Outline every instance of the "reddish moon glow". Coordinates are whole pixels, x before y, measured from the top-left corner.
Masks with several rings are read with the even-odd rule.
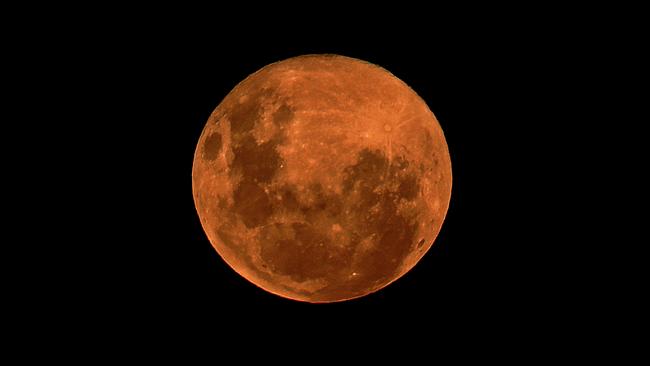
[[[430,248],[439,232],[449,205],[452,177],[449,153],[440,125],[423,100],[403,82],[384,69],[361,60],[335,55],[309,55],[289,59],[269,65],[251,75],[235,87],[218,106],[209,118],[196,147],[192,174],[195,205],[203,227],[212,245],[229,266],[251,282],[267,291],[290,299],[312,302],[334,302],[360,297],[383,288],[409,271]]]

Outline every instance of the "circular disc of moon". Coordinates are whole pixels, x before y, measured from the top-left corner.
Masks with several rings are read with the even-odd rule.
[[[403,82],[381,67],[356,59],[334,55],[309,55],[292,58],[266,66],[239,83],[214,110],[202,132],[195,151],[192,176],[194,202],[203,227],[212,245],[229,266],[252,283],[271,293],[291,299],[310,302],[335,302],[360,297],[381,289],[408,272],[430,248],[439,232],[449,205],[452,179],[450,158],[445,138],[438,122],[423,100]]]

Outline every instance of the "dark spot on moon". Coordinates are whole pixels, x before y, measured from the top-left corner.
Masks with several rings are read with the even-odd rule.
[[[385,196],[391,183],[397,181],[397,195],[402,198],[409,200],[416,198],[420,188],[418,178],[413,174],[406,174],[402,172],[409,167],[408,162],[400,157],[396,158],[390,166],[388,160],[383,153],[377,150],[373,151],[365,149],[359,152],[358,160],[356,164],[345,169],[345,177],[343,183],[344,191],[348,193],[355,189],[360,195],[360,209],[367,209],[377,204],[380,196]]]
[[[234,158],[232,164],[233,170],[241,173],[245,179],[261,182],[269,182],[277,172],[281,163],[281,157],[276,149],[277,141],[273,140],[258,145],[253,136],[245,136],[242,140],[239,145],[233,148]]]
[[[286,104],[282,104],[278,109],[278,110],[274,112],[273,116],[273,120],[276,124],[280,125],[284,125],[293,119],[294,113]]]
[[[343,192],[347,195],[357,197],[349,201],[354,211],[363,213],[367,212],[378,203],[382,196],[381,191],[384,189],[382,179],[387,171],[388,161],[381,152],[365,149],[359,152],[358,162],[354,165],[344,169]]]
[[[394,211],[383,212],[381,219],[377,220],[384,223],[384,227],[378,231],[380,233],[378,242],[371,252],[361,258],[359,265],[359,272],[371,283],[382,283],[393,276],[397,272],[405,257],[409,254],[416,230],[416,226],[413,222],[409,222]]]
[[[320,183],[313,183],[308,188],[308,202],[304,202],[299,206],[300,210],[305,216],[308,221],[315,222],[320,221],[323,216],[333,218],[340,216],[343,210],[343,203],[341,197],[333,193],[325,191]]]
[[[346,168],[345,173],[346,175],[343,182],[343,188],[348,191],[352,189],[355,184],[368,182],[370,183],[379,184],[379,181],[382,175],[386,170],[388,163],[387,158],[378,150],[372,151],[368,149],[364,149],[359,152],[358,161],[355,165]]]
[[[440,164],[439,159],[437,155],[433,155],[433,159],[432,161],[435,168],[437,168]]]
[[[264,229],[261,235],[261,257],[272,270],[277,273],[290,276],[294,281],[301,282],[311,279],[322,278],[332,274],[338,268],[345,267],[350,258],[339,251],[333,249],[328,238],[308,223],[296,222],[289,224],[276,224]]]
[[[255,103],[255,100],[250,100],[241,104],[237,104],[232,110],[230,114],[231,130],[232,134],[241,134],[252,130],[256,121],[260,116],[261,112],[261,106]]]
[[[217,158],[217,157],[221,151],[222,145],[222,137],[220,133],[214,132],[205,139],[203,154],[203,157],[207,160],[211,161]]]
[[[338,217],[342,214],[343,210],[343,205],[342,198],[337,195],[331,195],[326,197],[326,204],[324,209],[327,216],[332,217]]]
[[[254,128],[256,122],[260,117],[263,111],[262,104],[266,98],[268,98],[274,94],[274,90],[267,88],[259,90],[250,96],[242,103],[237,103],[233,106],[229,115],[231,126],[231,132],[234,134],[240,135],[250,131]]]
[[[262,183],[267,183],[271,181],[282,163],[281,158],[276,148],[285,138],[283,134],[276,134],[271,140],[258,144],[250,132],[255,128],[255,124],[260,118],[264,110],[263,103],[277,100],[275,89],[267,87],[260,89],[251,95],[244,101],[233,106],[230,114],[231,130],[233,137],[233,155],[232,168],[233,174],[239,173],[246,180]],[[285,123],[293,118],[293,113],[289,107],[283,103],[278,110],[274,112],[273,118],[276,123]]]
[[[421,248],[425,243],[425,239],[423,237],[417,244],[417,248]]]
[[[275,193],[280,197],[282,202],[281,207],[289,212],[296,211],[300,206],[295,193],[296,190],[294,186],[284,185]]]
[[[413,175],[408,175],[401,179],[398,189],[399,196],[405,199],[410,200],[414,199],[417,195],[419,190],[419,186],[417,178]]]
[[[262,247],[261,256],[272,268],[275,272],[285,275],[289,275],[297,281],[302,281],[306,277],[310,277],[314,275],[314,271],[318,266],[313,266],[312,260],[322,259],[324,253],[318,256],[314,256],[313,253],[306,257],[302,257],[313,251],[311,246],[306,246],[301,242],[294,239],[282,239],[269,242]]]
[[[252,228],[260,226],[266,223],[268,219],[273,213],[273,206],[271,201],[265,191],[258,184],[244,179],[237,187],[234,192],[234,207],[235,211],[247,228]]]

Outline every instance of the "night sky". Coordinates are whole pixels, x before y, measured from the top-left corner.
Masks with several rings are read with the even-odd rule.
[[[548,310],[561,307],[563,296],[572,292],[571,286],[565,286],[560,271],[566,238],[556,233],[558,212],[563,211],[561,192],[567,167],[553,163],[563,139],[551,139],[568,126],[557,121],[571,93],[557,84],[558,70],[565,68],[563,58],[571,47],[554,45],[533,27],[524,38],[510,27],[478,27],[474,32],[458,26],[423,23],[420,27],[394,32],[386,26],[334,33],[293,30],[269,30],[252,37],[234,29],[146,28],[125,36],[103,32],[66,67],[86,66],[76,86],[81,96],[72,100],[84,122],[79,129],[81,145],[70,157],[84,177],[73,189],[93,211],[80,209],[73,237],[80,243],[67,251],[63,279],[47,290],[81,299],[67,310],[88,312],[107,321],[126,325],[145,324],[145,329],[164,329],[167,325],[194,324],[213,330],[226,323],[260,321],[273,329],[287,324],[355,327],[361,324],[420,325],[433,329],[438,325],[497,324],[527,319],[543,322],[550,317]],[[314,53],[333,53],[365,60],[387,69],[418,93],[436,116],[446,136],[452,163],[453,183],[449,212],[433,247],[410,272],[388,287],[362,298],[335,304],[308,304],[285,299],[261,290],[233,271],[213,249],[202,229],[192,198],[192,164],[195,145],[211,112],[240,81],[267,64],[295,56]],[[91,163],[76,162],[75,155],[92,148]],[[64,82],[67,74],[59,71],[57,78]]]

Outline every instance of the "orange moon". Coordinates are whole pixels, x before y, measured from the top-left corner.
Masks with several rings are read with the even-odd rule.
[[[334,302],[357,298],[379,290],[407,273],[430,248],[439,232],[449,206],[452,178],[450,158],[446,141],[438,121],[422,99],[403,82],[383,68],[361,60],[335,55],[306,55],[271,64],[250,75],[232,90],[211,114],[201,134],[194,155],[192,178],[195,205],[203,227],[212,245],[229,266],[246,279],[268,292],[291,299],[310,302]]]

